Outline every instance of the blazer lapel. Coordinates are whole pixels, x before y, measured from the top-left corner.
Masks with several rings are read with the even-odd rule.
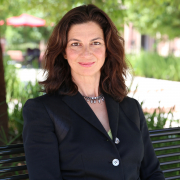
[[[104,94],[104,95],[106,103],[107,110],[109,119],[109,122],[113,138],[114,143],[115,141],[115,140],[117,133],[118,128],[119,112],[119,102],[117,102],[109,95],[105,93]]]
[[[82,95],[78,92],[76,95],[72,96],[64,96],[62,100],[74,111],[83,118],[91,124],[105,135],[109,140],[110,138],[106,131],[97,117],[85,100]],[[118,125],[119,113],[119,103],[114,100],[111,96],[105,93],[104,94],[105,100],[108,114],[109,122],[113,138],[113,140],[114,142],[117,134]]]
[[[103,133],[106,137],[110,139],[110,138],[106,131],[97,117],[93,111],[87,103],[81,94],[78,92],[76,95],[72,96],[67,96],[65,95],[62,99],[70,108],[80,116],[90,123],[92,125],[97,129]],[[114,129],[114,126],[113,127]]]

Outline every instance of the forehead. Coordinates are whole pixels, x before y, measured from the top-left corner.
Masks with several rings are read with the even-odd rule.
[[[72,25],[68,33],[68,39],[73,38],[92,38],[92,37],[96,38],[96,36],[103,38],[104,38],[104,34],[102,29],[101,28],[97,23],[93,22],[89,22],[80,24]]]

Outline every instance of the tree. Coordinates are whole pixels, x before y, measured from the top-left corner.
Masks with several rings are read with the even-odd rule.
[[[32,13],[36,13],[37,12],[37,8],[42,14],[43,12],[43,18],[47,19],[46,20],[49,25],[52,21],[53,22],[56,24],[62,17],[65,13],[74,7],[85,4],[93,4],[97,6],[106,12],[112,19],[116,25],[117,26],[122,29],[124,21],[123,17],[124,13],[124,9],[122,7],[124,0],[78,0],[67,0],[62,2],[62,1],[57,0],[51,1],[53,0],[32,0],[27,4],[25,0],[26,6],[26,8],[32,12]],[[37,7],[35,8],[31,9],[33,8],[31,7]]]
[[[7,109],[6,96],[6,92],[4,76],[3,59],[3,54],[2,50],[1,41],[0,42],[0,88],[1,86],[0,91],[0,133],[1,131],[0,136],[0,145],[4,145],[4,142],[1,140],[4,140],[4,136],[5,134],[7,138],[8,130],[8,118]],[[3,19],[1,15],[0,17],[0,20]],[[2,8],[2,7],[1,5],[0,8],[0,12]],[[2,4],[3,0],[2,0],[0,1]],[[0,40],[1,38],[1,33],[0,35]]]
[[[64,1],[54,0],[33,0],[29,1],[25,0],[18,0],[16,1],[11,1],[5,2],[4,0],[1,6],[0,4],[0,11],[2,12],[0,15],[0,19],[4,19],[8,18],[12,16],[18,16],[25,12],[32,15],[45,19],[47,26],[45,27],[34,28],[26,27],[19,27],[15,28],[11,26],[7,26],[3,32],[5,33],[6,39],[8,42],[8,46],[14,45],[17,49],[18,44],[31,41],[38,44],[41,39],[48,39],[52,31],[53,27],[51,27],[51,23],[56,24],[62,17],[65,13],[74,7],[84,4],[92,4],[92,3],[96,5],[105,11],[111,18],[117,26],[119,30],[123,31],[124,17],[125,10],[122,7],[124,1],[117,0],[111,1],[113,0],[68,0]],[[11,9],[11,11],[8,10]]]
[[[8,107],[6,101],[6,88],[4,76],[3,56],[2,48],[1,44],[1,42],[0,45],[0,88],[1,86],[0,91],[0,145],[4,145],[5,143],[5,138],[9,137],[8,136],[8,112],[7,114]],[[11,6],[8,1],[2,0],[0,0],[0,12],[1,12],[0,16],[0,20],[4,20],[6,19],[8,10]],[[2,27],[1,28],[0,40],[1,38],[4,34],[6,27],[7,26],[4,26]],[[16,11],[18,10],[13,9]],[[11,10],[10,12],[12,12]]]
[[[53,23],[55,24],[62,18],[65,13],[74,7],[84,4],[94,4],[106,12],[110,17],[113,21],[117,27],[119,31],[123,32],[124,22],[128,23],[132,22],[137,29],[142,33],[151,35],[155,37],[157,32],[168,35],[171,39],[172,38],[179,36],[180,20],[179,22],[180,14],[180,9],[179,0],[118,0],[68,0],[64,1],[54,0],[22,0],[10,1],[0,0],[0,19],[5,20],[9,17],[14,16],[18,16],[25,12],[41,18],[45,19],[48,27]],[[27,29],[27,39],[39,40],[43,37],[48,38],[51,33],[51,28],[45,28],[41,28]],[[23,35],[24,28],[15,28],[3,26],[2,35],[7,34],[7,30],[11,29],[13,39],[12,42],[21,42]],[[5,99],[5,85],[2,66],[3,62],[1,48],[0,50],[1,54],[0,55],[0,87],[4,87],[0,95],[0,107],[2,107],[1,104]],[[7,126],[7,116],[3,115],[5,120],[4,124],[5,130]],[[5,104],[3,106],[6,110],[7,113],[7,105]],[[0,116],[1,119],[1,113]]]
[[[0,134],[0,145],[3,145],[4,144],[2,140],[1,139],[3,139],[6,137],[4,136],[5,134],[7,138],[8,132],[8,118],[7,109],[6,96],[6,92],[4,76],[3,59],[2,48],[0,43],[0,88],[1,86],[0,91],[0,132],[1,132]]]
[[[163,35],[168,35],[170,39],[171,38],[174,38],[180,36],[180,30],[179,32],[180,24],[180,20],[179,22],[180,14],[180,9],[179,0],[148,0],[144,1],[140,0],[125,0],[125,4],[127,8],[125,21],[128,23],[128,22],[132,22],[134,26],[135,27],[143,34],[148,34],[153,36],[157,36],[156,35],[157,32],[162,34]]]
[[[10,1],[0,0],[0,20],[5,20],[9,17],[14,16],[18,16],[25,12],[41,18],[46,19],[47,25],[51,25],[52,22],[57,23],[62,17],[65,13],[74,7],[84,4],[89,4],[91,3],[96,5],[105,11],[112,19],[118,28],[122,30],[124,21],[123,17],[124,13],[124,9],[122,9],[122,2],[118,0],[113,0],[115,1],[109,0],[68,0],[64,1],[54,0],[28,0],[30,1],[24,0]],[[1,89],[0,94],[0,124],[4,129],[7,136],[8,130],[8,119],[6,99],[6,95],[4,75],[3,62],[3,58],[1,46],[0,47],[0,85]],[[43,28],[30,29],[30,28],[26,30],[27,36],[26,38],[37,39],[43,37],[37,37],[38,32],[44,36],[49,37],[51,29],[47,29],[42,27]],[[24,31],[23,27],[17,28],[7,27],[5,24],[1,32],[4,37],[7,32],[6,29],[12,29],[11,32],[15,31],[12,36],[16,42],[23,38],[24,33],[22,32]],[[34,30],[34,35],[33,33]]]

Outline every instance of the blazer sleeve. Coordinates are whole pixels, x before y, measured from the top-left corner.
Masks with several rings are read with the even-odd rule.
[[[136,101],[139,110],[140,120],[140,128],[142,136],[142,138],[144,146],[144,157],[141,163],[140,172],[140,176],[141,180],[165,180],[164,174],[163,173],[160,168],[159,160],[158,160],[154,151],[153,144],[152,146],[151,140],[149,135],[149,131],[147,125],[142,109],[139,103]]]
[[[54,127],[54,125],[49,116],[43,104],[36,99],[29,99],[25,104],[23,108],[23,116],[24,120],[23,133],[23,140],[25,152],[26,162],[30,180],[62,180],[60,168],[59,158],[58,143],[57,138],[55,134]]]

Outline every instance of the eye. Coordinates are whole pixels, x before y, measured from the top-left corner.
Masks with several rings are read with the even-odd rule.
[[[98,42],[94,42],[91,44],[96,45],[100,45],[102,43]]]
[[[74,42],[76,43],[72,43],[71,46],[80,46],[80,43]]]

